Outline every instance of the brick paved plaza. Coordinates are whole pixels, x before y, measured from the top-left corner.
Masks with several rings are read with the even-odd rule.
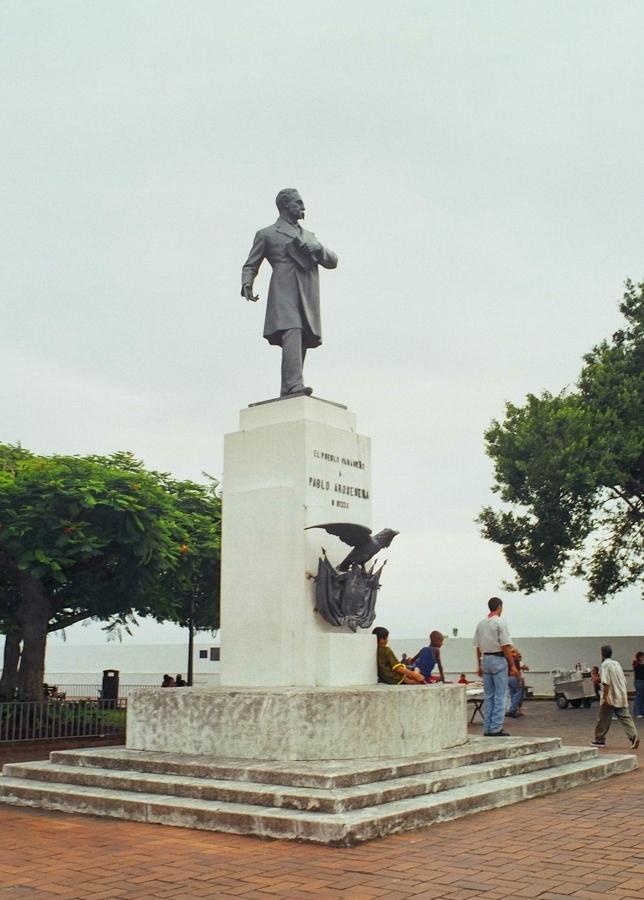
[[[644,894],[644,769],[603,782],[346,849],[244,837],[0,806],[0,898],[6,900],[58,898],[77,900],[172,898],[178,900],[236,897],[253,898],[415,898],[421,900],[467,900],[471,898],[539,898],[543,900],[643,898]],[[586,744],[591,739],[598,708],[558,711],[553,703],[537,702],[526,704],[527,718],[509,722],[508,730],[519,736],[558,735],[568,744]],[[616,721],[608,736],[608,751],[628,752],[628,742]],[[0,761],[39,757],[37,753],[3,752]]]

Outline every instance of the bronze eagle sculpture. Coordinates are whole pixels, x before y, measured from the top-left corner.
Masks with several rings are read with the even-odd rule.
[[[363,566],[382,549],[389,547],[394,538],[400,533],[387,527],[373,536],[371,529],[365,526],[348,523],[331,523],[312,526],[306,529],[319,528],[326,530],[329,534],[337,536],[341,541],[353,548],[346,557],[336,568],[341,571],[346,571],[356,564]]]
[[[375,618],[375,605],[380,583],[380,577],[384,564],[374,572],[375,563],[368,572],[365,566],[381,549],[389,546],[398,532],[392,529],[384,529],[375,535],[365,526],[348,523],[330,523],[308,527],[324,529],[353,548],[336,569],[330,563],[323,547],[316,577],[316,610],[328,623],[339,626],[347,625],[353,630],[370,627]]]

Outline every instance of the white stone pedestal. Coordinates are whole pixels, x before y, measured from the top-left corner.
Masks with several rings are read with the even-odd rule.
[[[141,689],[128,699],[127,749],[253,760],[354,760],[370,758],[407,758],[460,746],[467,742],[466,690],[461,685],[404,686],[374,685],[369,687],[339,688],[215,688]]]
[[[351,522],[371,527],[370,440],[356,433],[356,416],[341,405],[305,396],[259,403],[240,412],[240,431],[226,435],[224,453],[221,600],[222,649],[222,686],[351,686],[376,684],[376,642],[372,634],[329,625],[315,611],[315,583],[305,575],[315,575],[322,546],[333,564],[341,562],[351,548],[319,529],[304,531],[307,526],[336,522]]]

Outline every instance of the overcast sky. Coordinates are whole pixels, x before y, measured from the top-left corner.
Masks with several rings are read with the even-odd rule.
[[[483,540],[473,519],[491,499],[492,467],[484,452],[483,432],[509,401],[573,385],[584,353],[619,327],[623,279],[644,280],[644,4],[637,2],[431,2],[223,2],[136,0],[0,0],[1,326],[0,439],[43,453],[105,453],[128,448],[153,467],[198,480],[203,471],[222,477],[223,434],[237,429],[239,409],[279,391],[279,352],[261,338],[269,265],[256,281],[262,304],[240,301],[239,274],[256,230],[275,220],[274,196],[281,187],[299,187],[307,207],[306,223],[341,259],[336,271],[322,273],[323,346],[307,357],[306,380],[320,397],[343,403],[357,413],[359,431],[372,437],[374,526],[398,528],[380,597],[378,621],[400,637],[425,634],[431,627],[468,634],[508,572],[498,547]],[[602,606],[587,606],[581,585],[572,583],[557,595],[503,595],[514,635],[642,633],[644,608],[635,589]],[[176,630],[143,627],[138,639],[176,640]],[[75,627],[67,640],[95,640],[99,630]]]

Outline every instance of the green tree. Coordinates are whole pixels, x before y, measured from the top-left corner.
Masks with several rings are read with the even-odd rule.
[[[107,457],[36,456],[23,449],[0,444],[0,628],[6,635],[1,692],[10,696],[14,685],[23,699],[41,698],[47,634],[88,618],[106,621],[108,629],[131,623],[135,613],[181,622],[185,617],[186,598],[196,597],[202,623],[217,628],[219,612],[220,501],[212,481],[207,486],[173,480],[168,474],[148,471],[129,453],[120,453]]]
[[[569,575],[586,580],[589,601],[603,601],[628,586],[641,583],[644,572],[644,284],[627,283],[621,309],[627,325],[587,354],[575,389],[558,394],[529,395],[524,406],[507,405],[504,423],[494,421],[485,435],[488,453],[495,465],[495,493],[518,510],[484,508],[479,517],[484,536],[500,545],[517,578],[504,587],[530,593],[550,586],[556,590]]]

